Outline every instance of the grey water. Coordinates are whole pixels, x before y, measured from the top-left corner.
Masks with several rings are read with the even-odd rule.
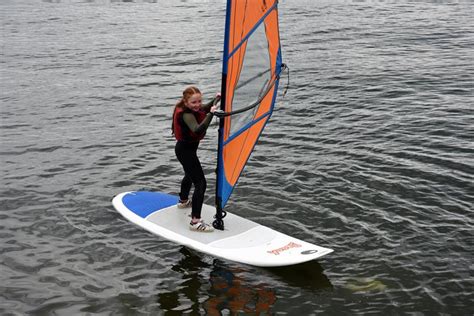
[[[239,315],[473,315],[474,181],[474,45],[473,5],[472,1],[280,1],[282,57],[290,68],[289,93],[280,96],[276,109],[228,204],[227,210],[301,239],[336,250],[321,259],[293,267],[265,269],[212,258],[155,236],[125,220],[111,207],[111,198],[120,192],[144,189],[176,193],[183,172],[175,157],[170,122],[173,107],[186,85],[198,85],[207,100],[220,90],[225,1],[123,1],[91,0],[1,1],[0,242],[0,314],[5,315]],[[215,121],[198,151],[208,179],[206,204],[213,204],[217,127]],[[288,83],[282,78],[281,91]]]

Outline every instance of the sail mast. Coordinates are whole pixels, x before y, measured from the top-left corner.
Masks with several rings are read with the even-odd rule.
[[[222,219],[225,215],[223,207],[221,192],[222,192],[221,187],[223,183],[223,163],[222,159],[224,138],[224,125],[225,119],[221,118],[219,123],[218,140],[217,157],[216,180],[216,186],[215,199],[216,213],[215,220],[213,223],[214,228],[221,230],[224,230],[224,224]],[[227,62],[229,54],[229,34],[231,15],[231,6],[232,0],[227,0],[226,11],[226,18],[224,35],[223,61],[221,87],[221,99],[220,110],[225,112],[226,102],[227,71]]]

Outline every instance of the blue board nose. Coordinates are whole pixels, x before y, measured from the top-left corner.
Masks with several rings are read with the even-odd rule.
[[[130,210],[137,215],[143,218],[145,218],[149,215],[154,212],[177,204],[178,200],[177,196],[159,192],[152,192],[139,191],[135,192],[132,192],[125,195],[122,200],[123,204]]]

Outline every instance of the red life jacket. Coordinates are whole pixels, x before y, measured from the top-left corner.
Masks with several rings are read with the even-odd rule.
[[[199,134],[192,132],[182,118],[184,113],[192,113],[195,117],[198,124],[200,124],[205,118],[207,113],[202,110],[196,112],[189,109],[185,107],[176,107],[173,116],[173,123],[172,125],[173,129],[173,133],[177,141],[198,142],[203,139],[206,133],[205,131]]]

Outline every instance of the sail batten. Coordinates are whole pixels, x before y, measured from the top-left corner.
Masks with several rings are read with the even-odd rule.
[[[267,12],[255,25],[248,33],[248,34],[244,36],[240,43],[238,43],[234,49],[229,55],[230,58],[240,47],[252,34],[271,12],[273,10],[277,8],[277,4],[275,1],[275,3]]]
[[[216,207],[218,211],[223,209],[229,198],[261,134],[272,114],[276,98],[282,64],[278,23],[278,0],[228,0],[227,8],[222,75],[222,90],[221,111],[219,131],[216,200]]]

